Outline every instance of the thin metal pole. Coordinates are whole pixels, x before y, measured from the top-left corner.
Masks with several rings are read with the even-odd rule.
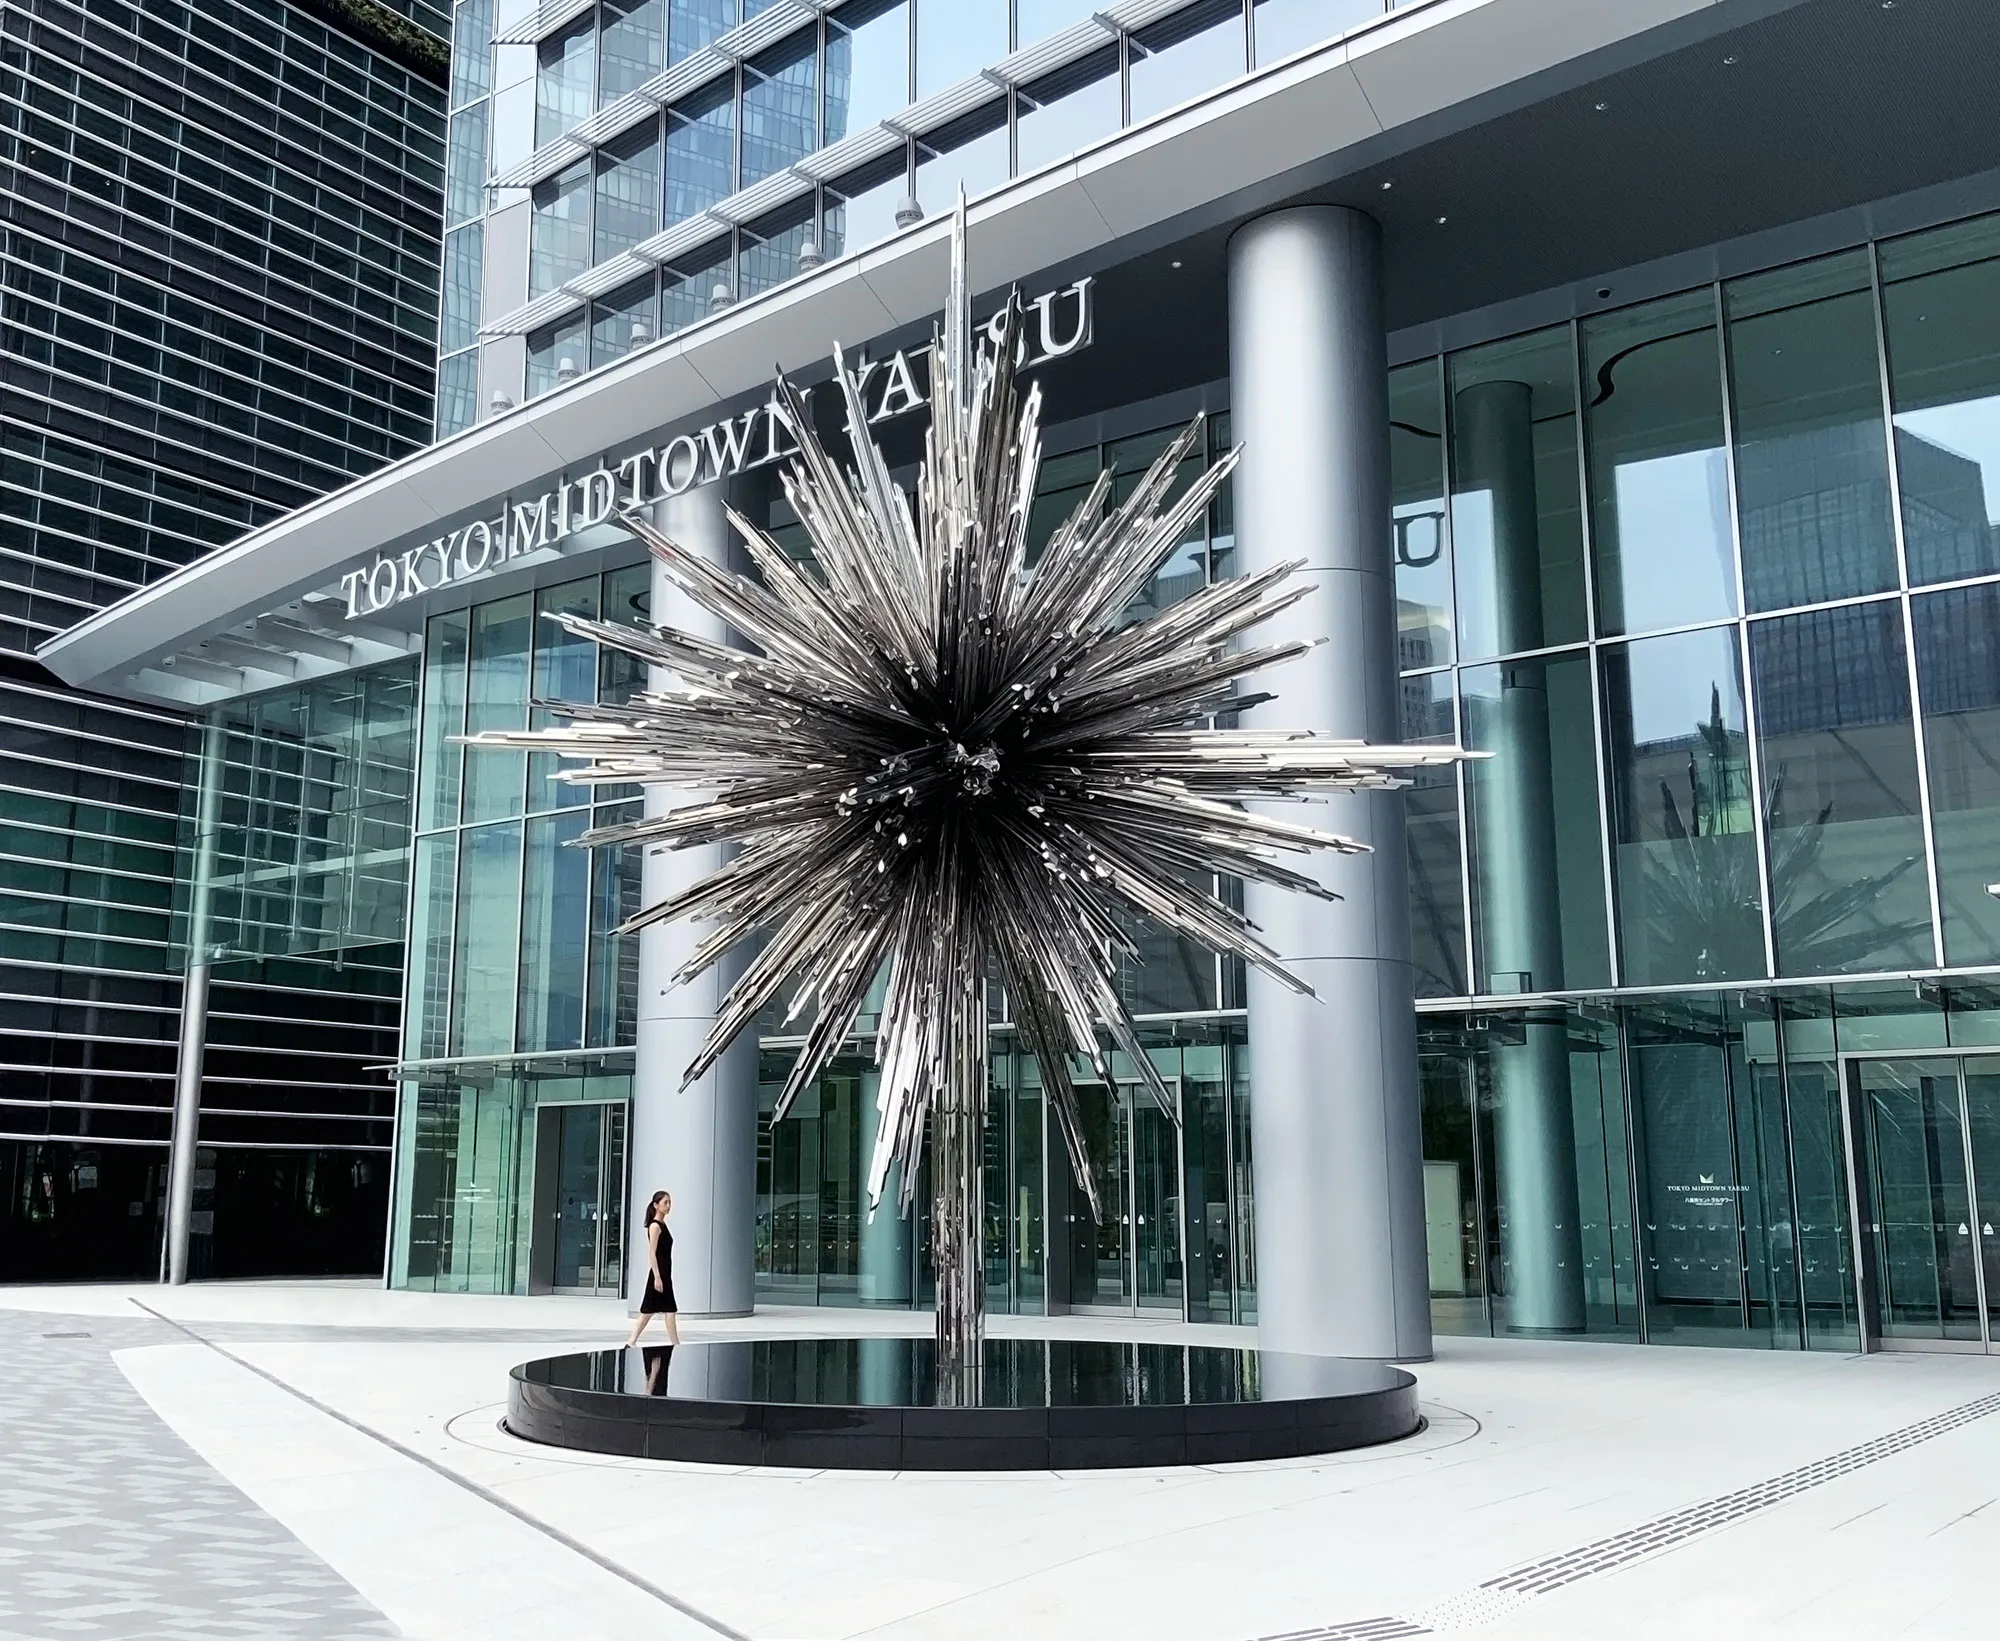
[[[184,982],[169,1163],[166,1240],[163,1255],[166,1282],[175,1285],[186,1283],[211,967],[213,893],[224,730],[219,718],[210,718],[203,733],[188,919],[187,951],[189,962]]]

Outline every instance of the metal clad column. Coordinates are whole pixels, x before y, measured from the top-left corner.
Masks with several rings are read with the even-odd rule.
[[[662,1188],[672,1193],[673,1277],[683,1315],[748,1315],[753,1309],[758,1046],[754,1032],[745,1033],[709,1073],[683,1092],[680,1081],[712,1027],[724,994],[745,961],[734,953],[689,985],[672,987],[669,979],[699,942],[706,924],[653,924],[640,936],[626,1281],[628,1306],[635,1311],[643,1291],[645,1242],[637,1229],[648,1198]],[[679,544],[722,564],[730,558],[722,484],[709,484],[660,503],[658,525]],[[648,850],[643,864],[643,900],[651,906],[722,864],[722,845],[682,850]],[[727,637],[721,623],[689,602],[668,582],[656,562],[652,581],[651,620],[719,641]],[[646,788],[646,813],[660,813],[685,799],[667,787]]]
[[[1399,792],[1336,797],[1314,819],[1374,846],[1374,854],[1323,859],[1311,869],[1344,899],[1331,903],[1249,887],[1248,914],[1319,999],[1297,997],[1252,970],[1249,1001],[1259,1343],[1269,1350],[1410,1360],[1431,1354],[1403,795]],[[1379,226],[1368,216],[1341,207],[1306,207],[1277,212],[1243,226],[1229,243],[1232,430],[1246,451],[1234,488],[1238,555],[1244,574],[1297,557],[1318,589],[1258,635],[1330,640],[1262,680],[1280,695],[1249,720],[1386,743],[1400,737],[1388,470],[1388,419]]]
[[[166,1281],[177,1286],[186,1283],[197,1149],[213,939],[212,910],[224,734],[220,719],[212,718],[204,727],[188,912],[187,957],[177,1054],[175,1096],[169,1159],[166,1238],[163,1259]]]
[[[1586,1325],[1566,1018],[1561,1008],[1529,1011],[1517,1042],[1496,1031],[1492,1046],[1503,1287],[1508,1332],[1575,1333]],[[1544,992],[1564,986],[1546,664],[1530,660],[1501,664],[1501,695],[1488,730],[1493,760],[1478,767],[1473,786],[1485,911],[1481,943],[1482,990]],[[1498,646],[1501,654],[1538,650],[1544,641],[1531,386],[1492,380],[1467,387],[1454,398],[1457,507],[1485,500],[1498,593]]]

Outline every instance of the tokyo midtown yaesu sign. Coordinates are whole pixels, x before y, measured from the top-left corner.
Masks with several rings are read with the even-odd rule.
[[[552,487],[527,502],[509,502],[497,513],[393,555],[378,552],[371,561],[340,576],[347,620],[361,619],[450,585],[494,573],[511,562],[606,522],[619,512],[782,460],[798,449],[787,415],[774,394],[768,401]],[[1092,341],[1093,279],[1087,277],[1025,303],[1018,345],[1021,368],[1029,369],[1082,350]],[[898,351],[879,361],[864,356],[849,367],[873,425],[891,421],[929,405],[929,345]],[[1002,316],[997,314],[981,328],[986,337],[998,340]]]

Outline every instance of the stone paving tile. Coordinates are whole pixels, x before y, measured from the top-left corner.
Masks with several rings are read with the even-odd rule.
[[[111,1349],[186,1341],[184,1334],[150,1319],[75,1318],[0,1310],[0,1641],[279,1641],[381,1641],[401,1633],[293,1536],[199,1458],[151,1411],[109,1358]]]

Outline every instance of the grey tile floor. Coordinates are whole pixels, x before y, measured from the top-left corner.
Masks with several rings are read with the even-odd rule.
[[[0,1641],[165,1641],[252,1638],[264,1641],[375,1641],[400,1632],[288,1532],[194,1454],[145,1404],[110,1359],[111,1349],[182,1342],[186,1336],[150,1318],[65,1317],[0,1310]]]

